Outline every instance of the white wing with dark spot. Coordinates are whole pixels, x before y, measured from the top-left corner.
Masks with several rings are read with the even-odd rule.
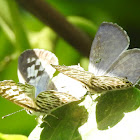
[[[56,56],[52,53],[48,51],[41,49],[35,49],[31,50],[27,50],[20,55],[18,63],[18,74],[19,80],[21,83],[25,83],[26,82],[36,87],[36,90],[35,97],[41,92],[46,90],[48,85],[49,80],[51,79],[55,71],[55,69],[49,64],[58,64],[58,60]]]
[[[58,60],[56,56],[52,53],[48,51],[46,51],[42,49],[35,49],[31,50],[28,50],[22,53],[19,58],[18,68],[18,72],[19,80],[22,83],[15,83],[14,81],[10,80],[0,81],[0,96],[1,96],[18,105],[24,108],[31,113],[33,113],[37,115],[41,115],[49,114],[54,110],[66,104],[74,101],[78,101],[78,99],[67,93],[63,92],[53,91],[51,90],[47,91],[47,88],[49,81],[52,77],[55,71],[55,69],[49,64],[58,64]]]

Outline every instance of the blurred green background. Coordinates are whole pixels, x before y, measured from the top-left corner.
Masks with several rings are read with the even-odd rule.
[[[17,72],[18,58],[21,52],[27,49],[36,48],[42,48],[53,52],[58,58],[60,64],[68,65],[72,65],[80,63],[87,71],[88,63],[88,58],[79,53],[75,48],[63,40],[63,38],[57,36],[57,34],[51,29],[40,21],[34,16],[24,9],[20,7],[14,1],[6,0],[1,0],[0,3],[0,80],[13,80],[18,82]],[[116,23],[122,27],[126,30],[129,36],[131,41],[129,48],[140,47],[139,35],[140,33],[140,21],[139,6],[140,4],[138,0],[133,1],[119,0],[70,0],[48,0],[49,3],[57,10],[61,13],[73,24],[74,24],[89,35],[89,37],[93,39],[96,32],[100,24],[104,21],[112,22]],[[36,124],[35,117],[29,115],[24,111],[3,119],[1,117],[8,114],[21,109],[21,108],[6,100],[0,97],[0,133],[15,134],[22,134],[28,136]]]

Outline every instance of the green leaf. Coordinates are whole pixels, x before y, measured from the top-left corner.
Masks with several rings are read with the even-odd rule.
[[[121,90],[108,92],[107,93],[101,96],[97,99],[98,103],[96,107],[96,118],[99,130],[104,130],[114,126],[119,122],[121,121],[124,116],[124,113],[132,111],[137,109],[140,105],[140,92],[139,90],[135,88],[132,88],[128,90],[124,90],[120,91]]]
[[[78,103],[80,102],[73,102],[75,103],[71,103],[60,108],[53,112],[53,116],[50,115],[45,118],[45,121],[47,122],[44,122],[40,125],[37,126],[30,135],[29,138],[32,139],[36,137],[36,139],[54,140],[58,139],[63,140],[76,140],[81,139],[81,136],[79,132],[78,133],[78,128],[86,122],[88,117],[88,114],[84,106],[78,106]],[[55,115],[57,117],[54,117]],[[39,134],[40,132],[40,136]]]

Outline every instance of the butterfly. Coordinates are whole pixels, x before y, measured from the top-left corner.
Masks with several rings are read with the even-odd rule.
[[[46,51],[42,49],[34,49],[32,50],[27,50],[22,53],[19,58],[18,63],[18,75],[20,83],[17,83],[12,80],[8,80],[0,81],[0,95],[5,98],[18,105],[26,109],[28,113],[32,113],[38,116],[39,115],[44,115],[49,114],[54,110],[68,103],[75,101],[78,99],[67,93],[51,90],[47,90],[49,83],[50,79],[51,79],[55,70],[50,64],[58,64],[58,60],[56,56],[52,53],[48,51]]]
[[[99,28],[97,33],[92,44],[90,53],[89,64],[89,71],[80,70],[72,68],[69,66],[64,66],[56,65],[52,64],[53,67],[60,72],[84,84],[88,91],[89,91],[94,94],[95,93],[103,93],[107,91],[114,90],[119,90],[126,89],[132,87],[139,81],[140,77],[140,49],[134,49],[126,50],[129,46],[129,38],[127,34],[121,27],[116,24],[111,23],[103,22]]]

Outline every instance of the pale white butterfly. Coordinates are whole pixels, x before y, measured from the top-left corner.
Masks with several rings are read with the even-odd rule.
[[[89,72],[71,68],[67,66],[53,65],[52,66],[59,71],[64,74],[74,79],[79,81],[85,85],[88,90],[92,93],[100,93],[111,90],[116,90],[125,89],[131,87],[137,83],[140,78],[140,49],[134,49],[126,50],[129,46],[129,38],[126,33],[121,27],[116,24],[104,22],[105,23],[102,23],[95,37],[91,48],[89,62],[90,60],[89,67]]]
[[[24,108],[29,112],[38,115],[43,114],[41,115],[50,114],[53,110],[73,101],[77,101],[77,99],[69,94],[68,93],[60,92],[52,90],[47,90],[48,84],[49,86],[49,81],[52,77],[55,70],[50,64],[58,64],[58,60],[56,56],[52,53],[48,51],[46,51],[42,49],[34,49],[32,50],[28,50],[22,53],[19,58],[18,67],[18,75],[20,83],[15,83],[14,81],[10,80],[0,81],[0,95],[5,98],[20,106]]]

